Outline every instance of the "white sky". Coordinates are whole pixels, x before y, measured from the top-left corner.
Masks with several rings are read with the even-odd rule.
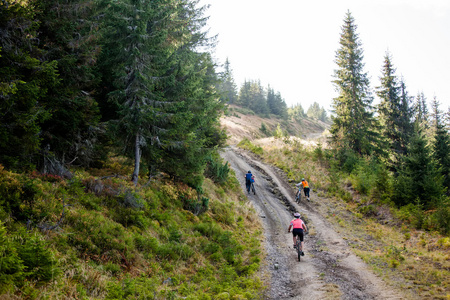
[[[410,96],[416,96],[419,92],[423,92],[429,104],[435,95],[441,104],[441,110],[447,111],[450,104],[450,0],[241,0],[200,0],[200,5],[211,4],[205,15],[210,16],[208,24],[211,35],[218,34],[218,44],[214,55],[218,63],[222,63],[229,58],[235,81],[239,89],[244,80],[260,80],[263,86],[270,84],[273,89],[280,92],[288,106],[300,103],[306,111],[314,101],[329,110],[333,99],[337,94],[332,83],[333,73],[337,66],[334,62],[336,51],[339,47],[339,39],[346,12],[350,10],[355,22],[364,54],[365,72],[369,74],[372,90],[380,84],[379,79],[386,51],[390,51],[397,76],[403,76]]]

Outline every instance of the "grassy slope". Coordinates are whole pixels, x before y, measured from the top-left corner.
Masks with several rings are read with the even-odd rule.
[[[330,174],[327,168],[319,158],[321,153],[311,148],[306,147],[299,143],[286,140],[278,140],[278,142],[267,143],[249,142],[241,143],[240,146],[256,152],[268,163],[275,165],[285,171],[290,181],[297,182],[303,177],[307,178],[313,189],[315,195],[321,199],[313,199],[321,213],[334,223],[338,230],[351,246],[356,254],[369,264],[376,272],[390,284],[402,289],[414,299],[450,299],[450,239],[435,232],[416,231],[412,226],[396,218],[400,211],[381,203],[377,204],[377,200],[357,194],[352,188],[352,182],[345,178],[340,178],[339,174]]]
[[[204,196],[209,199],[209,210],[197,216],[188,210],[197,199],[196,192],[185,185],[161,177],[147,186],[143,185],[135,189],[126,178],[130,171],[122,161],[114,160],[103,170],[77,170],[73,179],[69,180],[36,174],[18,174],[7,171],[0,166],[0,223],[0,299],[49,299],[174,299],[182,296],[188,299],[251,299],[262,292],[263,288],[257,273],[262,255],[260,242],[261,232],[255,231],[255,223],[259,222],[234,176],[230,176],[227,182],[221,186],[207,179],[204,184]],[[60,220],[60,226],[52,228]],[[28,231],[25,226],[30,219]],[[63,203],[65,207],[62,219]]]

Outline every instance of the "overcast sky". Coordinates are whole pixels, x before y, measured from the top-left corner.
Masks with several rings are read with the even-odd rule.
[[[386,51],[390,51],[397,76],[403,76],[410,95],[415,96],[420,92],[424,92],[429,104],[435,95],[441,104],[441,109],[447,111],[450,104],[450,0],[259,0],[201,0],[200,4],[212,4],[205,14],[210,17],[208,24],[211,35],[218,34],[218,43],[214,57],[222,64],[228,56],[232,68],[235,81],[239,88],[245,80],[260,80],[263,86],[270,84],[275,91],[279,91],[289,106],[299,103],[306,109],[315,101],[326,109],[331,109],[332,99],[338,95],[331,81],[336,66],[334,62],[345,14],[349,10],[354,18],[364,54],[365,71],[369,75],[372,89],[380,84],[379,79]]]

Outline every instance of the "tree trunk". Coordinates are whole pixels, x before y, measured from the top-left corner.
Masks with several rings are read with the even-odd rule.
[[[138,133],[136,134],[135,145],[135,164],[134,171],[132,175],[132,181],[135,185],[136,186],[138,182],[139,171],[140,165],[140,158],[141,154],[140,149],[140,134]]]

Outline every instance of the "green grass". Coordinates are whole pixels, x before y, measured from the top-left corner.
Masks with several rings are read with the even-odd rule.
[[[0,277],[0,298],[47,299],[75,298],[80,299],[215,299],[228,296],[232,299],[252,299],[265,289],[258,275],[262,256],[261,233],[254,224],[260,221],[244,196],[242,190],[232,172],[227,181],[219,185],[206,178],[203,187],[207,210],[197,214],[185,208],[186,201],[193,203],[197,198],[196,191],[185,185],[163,177],[147,186],[134,187],[125,176],[128,172],[119,161],[111,161],[107,169],[86,171],[78,170],[74,179],[51,178],[37,174],[19,174],[0,169],[0,185],[6,193],[1,194],[0,209],[0,260],[2,271]],[[120,175],[110,178],[98,179],[108,173]],[[58,227],[48,230],[57,224],[61,220]],[[64,204],[64,214],[61,218]]]

